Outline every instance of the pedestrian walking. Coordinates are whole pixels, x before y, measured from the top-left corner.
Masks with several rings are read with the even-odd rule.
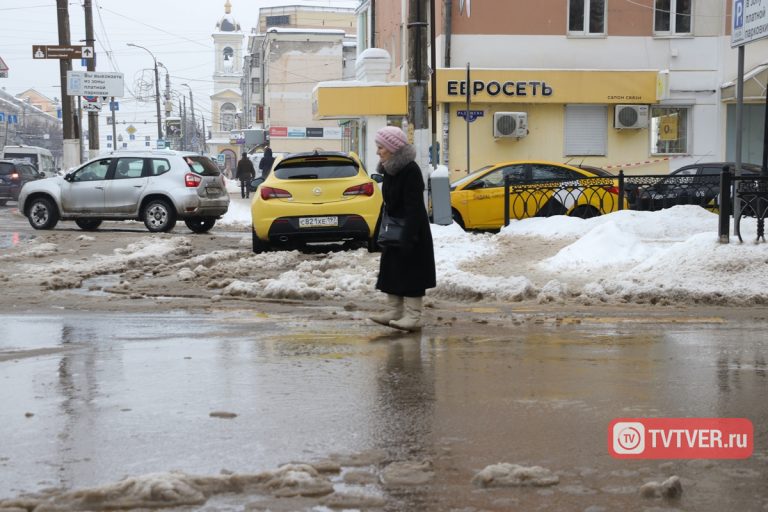
[[[261,171],[261,178],[266,179],[270,172],[275,159],[274,159],[272,150],[269,146],[265,147],[263,156],[259,164],[259,168]]]
[[[248,198],[250,193],[249,186],[250,182],[255,176],[255,169],[246,152],[243,152],[241,160],[237,163],[236,178],[240,180],[241,196],[243,198]]]
[[[428,216],[424,201],[425,185],[421,170],[415,161],[416,151],[400,128],[388,126],[377,131],[375,138],[379,160],[377,170],[383,177],[382,193],[384,201],[382,214],[399,219],[403,225],[399,244],[382,246],[379,273],[375,288],[386,294],[387,309],[383,314],[370,317],[373,322],[408,331],[420,330],[422,321],[423,298],[427,289],[436,287],[436,274],[433,244]]]

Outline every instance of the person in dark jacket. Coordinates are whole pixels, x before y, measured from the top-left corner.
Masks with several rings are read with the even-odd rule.
[[[271,149],[268,145],[264,150],[263,156],[259,164],[259,168],[261,171],[261,178],[266,179],[270,172],[275,159],[274,160],[273,154]]]
[[[237,163],[236,178],[240,180],[241,194],[241,198],[248,198],[250,193],[249,186],[250,181],[255,177],[255,168],[245,152],[243,152],[241,160]]]
[[[424,296],[427,289],[436,287],[436,273],[433,244],[428,216],[425,205],[424,196],[425,185],[421,170],[415,161],[416,151],[400,128],[388,126],[377,131],[375,140],[380,161],[376,171],[383,175],[382,191],[384,202],[382,208],[386,209],[388,215],[405,219],[404,237],[405,243],[397,247],[382,247],[379,272],[375,288],[387,294],[388,310],[381,315],[370,317],[373,322],[408,331],[420,330]]]

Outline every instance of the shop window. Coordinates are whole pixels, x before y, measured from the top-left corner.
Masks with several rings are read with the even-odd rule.
[[[606,9],[605,0],[569,0],[568,23],[568,33],[571,35],[605,35],[605,15]]]
[[[654,31],[655,35],[675,35],[690,34],[692,31],[692,0],[655,0],[654,13]]]
[[[671,107],[653,106],[651,110],[651,153],[655,155],[678,154],[688,154],[689,142],[689,132],[690,107]]]
[[[605,155],[607,143],[608,109],[606,105],[567,105],[565,113],[565,156],[586,156]]]

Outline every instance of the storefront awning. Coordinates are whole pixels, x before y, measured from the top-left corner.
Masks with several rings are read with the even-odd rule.
[[[768,84],[768,61],[757,66],[745,73],[743,79],[744,91],[743,95],[745,101],[765,100],[766,88]],[[737,101],[737,79],[721,85],[721,100],[724,102],[733,102]]]
[[[313,115],[314,119],[344,119],[380,115],[406,115],[408,111],[407,90],[407,85],[403,83],[365,82],[359,81],[337,81],[335,82],[321,82],[314,88],[312,102]]]

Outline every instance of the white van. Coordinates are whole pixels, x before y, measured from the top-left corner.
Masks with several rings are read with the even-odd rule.
[[[52,154],[48,149],[40,147],[23,145],[6,145],[3,149],[1,158],[10,159],[17,159],[26,161],[32,164],[37,168],[38,172],[42,173],[46,177],[51,177],[56,175],[55,161]]]

